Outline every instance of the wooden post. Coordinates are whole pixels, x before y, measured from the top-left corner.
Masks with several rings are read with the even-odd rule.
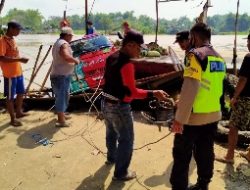
[[[28,84],[26,90],[27,93],[29,89],[29,87],[30,87],[32,82],[31,79],[32,79],[36,69],[37,65],[41,52],[41,51],[43,47],[43,45],[40,45],[37,56],[36,57],[35,63],[33,67],[31,76]]]
[[[87,24],[88,18],[88,0],[85,0],[85,27],[86,33],[87,35],[88,28]]]
[[[157,40],[158,34],[158,29],[159,23],[158,8],[158,4],[163,2],[178,1],[183,1],[181,0],[156,0],[156,22],[155,37],[155,43],[157,43],[158,39]],[[188,0],[185,0],[186,3]]]
[[[40,93],[42,91],[48,78],[52,68],[52,64],[51,64],[47,72],[42,84],[39,91]]]
[[[52,47],[52,46],[51,44],[47,52],[42,61],[37,68],[36,71],[34,71],[33,75],[31,77],[30,82],[26,89],[26,94],[28,92],[31,85],[37,74],[45,61]]]
[[[32,72],[31,77],[33,75],[36,69],[37,65],[41,52],[41,51],[43,47],[43,45],[40,45],[39,49],[35,62]]]
[[[235,21],[235,37],[234,41],[233,56],[232,62],[233,64],[233,71],[236,76],[237,74],[237,33],[238,27],[237,29],[238,24],[239,8],[239,4],[240,0],[238,0],[237,5],[237,9]]]
[[[158,13],[158,2],[159,4],[158,0],[156,0],[156,23],[155,36],[155,42],[157,45],[158,38],[157,40],[158,34],[158,26],[159,22]]]

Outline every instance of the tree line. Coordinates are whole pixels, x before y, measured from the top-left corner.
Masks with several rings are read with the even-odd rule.
[[[102,31],[107,34],[121,30],[121,26],[122,22],[127,21],[131,26],[133,28],[146,34],[151,34],[155,32],[156,20],[146,15],[141,15],[137,18],[134,14],[134,11],[128,11],[123,13],[119,12],[111,13],[99,13],[91,14],[89,18],[93,23],[97,31]],[[35,33],[41,33],[54,32],[58,31],[59,27],[59,23],[63,18],[59,16],[52,16],[47,19],[45,19],[41,13],[37,10],[20,10],[15,8],[10,10],[9,10],[5,17],[1,17],[1,22],[4,26],[9,20],[15,20],[21,23],[26,29],[28,31]],[[174,34],[179,31],[186,30],[191,28],[195,21],[189,19],[187,16],[183,16],[177,19],[168,20],[164,18],[159,18],[159,34]],[[230,13],[223,15],[216,15],[208,17],[208,25],[211,27],[214,34],[217,34],[234,32],[235,18],[235,14]],[[71,27],[75,30],[84,30],[85,26],[85,19],[84,15],[74,15],[66,17],[71,22]],[[248,32],[250,29],[250,16],[245,13],[239,15],[238,24],[238,32]]]

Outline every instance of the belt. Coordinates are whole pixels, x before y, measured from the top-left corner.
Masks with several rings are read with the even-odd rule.
[[[129,103],[118,100],[115,100],[104,97],[103,99],[106,103],[115,104],[127,104]]]

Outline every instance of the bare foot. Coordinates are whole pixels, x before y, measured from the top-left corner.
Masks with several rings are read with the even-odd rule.
[[[223,163],[230,164],[234,164],[234,159],[230,159],[224,156],[225,157],[215,157],[215,160]]]
[[[11,125],[14,127],[18,127],[22,126],[22,123],[21,122],[17,120],[14,120],[10,122],[10,126]]]
[[[240,156],[247,160],[249,163],[250,161],[250,155],[247,153],[242,152],[241,154],[240,152]]]
[[[16,113],[16,118],[20,118],[30,115],[27,113],[22,113],[24,112],[17,114]]]

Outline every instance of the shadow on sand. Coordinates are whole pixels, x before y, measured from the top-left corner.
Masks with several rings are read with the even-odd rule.
[[[91,190],[97,189],[118,190],[122,190],[125,185],[125,183],[112,181],[106,189],[105,186],[105,182],[110,173],[110,171],[112,167],[111,165],[104,165],[96,171],[95,174],[88,177],[84,179],[80,185],[75,189],[78,190]]]
[[[39,146],[43,146],[42,145],[41,143],[37,143],[37,140],[46,138],[49,142],[53,137],[53,136],[59,129],[55,127],[54,128],[56,120],[54,119],[53,119],[47,123],[43,123],[42,125],[23,131],[25,130],[20,131],[20,129],[18,129],[12,128],[12,132],[19,132],[20,134],[20,135],[17,140],[17,145],[22,148],[27,149],[33,149]]]
[[[161,185],[165,185],[167,187],[171,188],[171,186],[170,182],[169,182],[172,169],[173,163],[172,161],[167,168],[166,171],[159,175],[154,175],[144,180],[144,184],[149,187],[156,187]],[[193,172],[196,167],[195,161],[192,159],[190,163],[189,174],[189,176],[191,176]]]

